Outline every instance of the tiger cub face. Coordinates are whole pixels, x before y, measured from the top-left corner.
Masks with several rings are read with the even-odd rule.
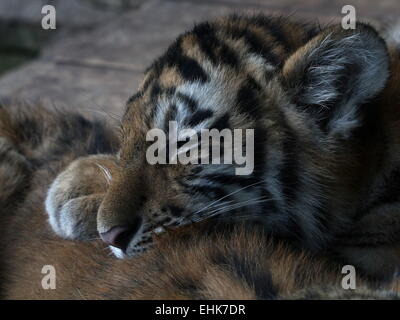
[[[274,233],[289,237],[295,236],[306,246],[316,248],[328,238],[336,223],[329,211],[339,212],[337,220],[350,219],[359,200],[354,180],[362,182],[363,170],[342,167],[349,163],[357,163],[356,155],[352,153],[354,131],[363,126],[365,115],[362,106],[370,102],[384,88],[388,75],[388,57],[385,43],[373,28],[359,23],[356,30],[343,30],[339,25],[319,30],[280,18],[234,16],[211,23],[203,23],[178,38],[167,51],[149,68],[137,94],[129,100],[121,125],[122,138],[121,147],[112,166],[101,166],[108,182],[96,218],[97,231],[105,242],[111,245],[117,256],[133,256],[151,245],[152,235],[168,228],[184,225],[210,218],[225,219],[229,218],[259,220]],[[155,128],[162,130],[168,136],[171,121],[176,124],[178,138],[187,127],[199,134],[202,129],[254,130],[254,140],[248,141],[242,136],[241,145],[246,152],[252,153],[251,174],[237,175],[238,163],[227,164],[181,163],[148,163],[148,148],[155,142],[147,140],[149,131]],[[182,141],[176,146],[178,154],[187,152]],[[245,145],[250,141],[253,147],[247,150]]]

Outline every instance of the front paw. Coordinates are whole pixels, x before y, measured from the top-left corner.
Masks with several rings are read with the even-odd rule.
[[[109,167],[114,165],[115,157],[104,155],[97,155],[78,159],[73,162],[62,172],[57,177],[51,185],[49,189],[45,203],[46,209],[49,216],[49,223],[56,234],[64,238],[78,240],[91,240],[98,238],[97,227],[97,212],[108,186],[108,178],[107,173]]]

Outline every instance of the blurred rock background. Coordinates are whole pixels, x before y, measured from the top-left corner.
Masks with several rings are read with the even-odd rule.
[[[358,21],[365,20],[370,21],[379,26],[392,23],[400,18],[400,0],[394,0],[196,0],[23,0],[0,0],[0,102],[21,101],[29,103],[40,102],[47,105],[78,109],[89,116],[106,114],[112,118],[119,117],[122,113],[125,101],[135,92],[144,69],[153,59],[159,55],[178,34],[189,28],[196,22],[231,13],[260,13],[292,15],[298,18],[325,23],[340,21],[342,6],[349,4],[355,6]],[[43,30],[41,26],[41,8],[48,3],[56,7],[57,30]]]

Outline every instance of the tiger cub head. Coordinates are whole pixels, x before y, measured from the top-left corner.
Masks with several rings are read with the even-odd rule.
[[[207,58],[202,47],[206,42],[197,30],[182,35],[166,53],[149,68],[139,92],[129,100],[122,122],[122,145],[117,157],[117,166],[110,174],[110,185],[100,207],[97,218],[98,231],[113,247],[118,241],[120,249],[113,250],[119,255],[135,255],[151,245],[153,234],[175,227],[211,218],[220,219],[248,219],[261,221],[274,232],[290,235],[298,233],[313,242],[316,237],[324,237],[322,208],[338,208],[342,205],[348,205],[352,195],[344,185],[342,193],[346,201],[329,198],[336,185],[335,174],[340,171],[331,157],[347,151],[339,146],[352,138],[352,134],[363,122],[363,106],[377,96],[385,86],[388,77],[389,61],[385,43],[373,28],[360,23],[355,30],[345,30],[337,25],[313,34],[294,49],[282,52],[278,65],[267,64],[264,56],[249,53],[245,38],[231,36],[224,38],[224,24],[208,25],[219,40]],[[253,154],[250,174],[239,175],[235,170],[244,165],[235,159],[230,163],[210,164],[176,161],[169,157],[169,137],[171,120],[176,123],[178,137],[187,128],[195,130],[199,138],[201,129],[239,129],[243,131],[240,140],[241,152]],[[166,133],[165,148],[157,151],[168,155],[165,163],[150,163],[148,156],[157,139],[149,139],[149,133],[154,127]],[[187,136],[175,145],[178,154],[187,154],[192,147],[200,152],[200,146],[184,145],[190,141]],[[245,149],[246,140],[245,129],[254,129],[253,149]],[[270,42],[270,48],[279,47],[280,43]],[[294,224],[300,231],[292,231]],[[354,185],[349,181],[347,188]]]

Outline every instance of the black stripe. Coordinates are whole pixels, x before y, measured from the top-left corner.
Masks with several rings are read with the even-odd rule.
[[[193,59],[186,56],[180,55],[182,56],[178,57],[177,56],[176,65],[183,78],[187,81],[196,82],[194,81],[199,81],[203,83],[209,81],[209,77],[197,61]]]
[[[168,206],[169,212],[170,212],[172,216],[176,217],[180,217],[184,211],[185,210],[181,207],[176,206],[172,205],[170,205]]]
[[[220,53],[220,58],[221,62],[231,66],[234,67],[234,68],[239,66],[240,62],[240,61],[236,53],[229,47],[225,44],[221,44]]]
[[[247,283],[250,288],[254,288],[257,298],[262,299],[275,299],[278,295],[278,291],[273,283],[271,275],[267,269],[263,270],[258,270],[256,262],[258,258],[250,256],[239,256],[238,252],[230,251],[228,253],[220,252],[215,253],[211,258],[213,263],[227,270],[232,272],[243,281]]]
[[[127,102],[128,104],[133,102],[143,96],[143,91],[139,91],[133,95],[129,98]]]
[[[159,74],[150,73],[152,74],[150,75],[149,75],[145,81],[142,86],[142,91],[145,92],[146,92],[148,88],[154,80],[158,78]],[[150,71],[149,71],[147,72],[152,72]],[[154,63],[153,65],[155,65]]]
[[[168,96],[172,96],[176,93],[176,89],[175,87],[161,88],[158,82],[156,82],[153,86],[150,93],[151,97],[152,100],[156,100],[160,95],[164,94]],[[150,115],[149,120],[154,118],[155,116],[159,111],[159,106],[157,103],[153,103]],[[171,110],[168,110],[166,114],[170,113],[169,117],[168,114],[166,117],[166,121],[173,120],[176,118],[176,106],[173,106],[173,113],[171,113]],[[168,128],[168,125],[167,127],[164,128]]]
[[[206,110],[198,110],[193,114],[191,115],[190,119],[189,119],[186,121],[189,126],[195,126],[199,124],[205,120],[211,118],[213,115],[213,111],[209,109],[204,109]]]
[[[289,41],[287,41],[287,37],[282,28],[282,23],[284,24],[288,22],[282,20],[279,18],[273,18],[266,16],[262,15],[258,15],[258,16],[252,19],[251,22],[253,22],[258,26],[262,28],[275,39],[278,43],[282,45],[286,51],[293,51],[293,47]]]
[[[266,164],[265,162],[267,153],[268,140],[268,136],[267,131],[264,126],[257,125],[254,129],[254,168],[253,175],[259,179],[266,174]]]
[[[284,162],[281,168],[279,175],[279,181],[282,186],[282,191],[285,202],[290,205],[296,200],[297,192],[300,185],[300,181],[299,176],[300,165],[298,160],[296,151],[298,147],[294,134],[287,130],[285,138],[284,136],[283,146]]]
[[[247,115],[255,120],[260,119],[261,115],[261,102],[259,96],[259,92],[261,91],[261,87],[257,83],[255,80],[249,77],[241,86],[237,93],[236,101],[236,105],[240,113]]]
[[[249,30],[245,28],[240,28],[236,26],[230,25],[225,30],[226,34],[234,40],[238,40],[243,39],[245,42],[248,48],[251,52],[264,58],[268,62],[274,65],[280,65],[281,61],[272,51],[272,49],[266,40],[267,39],[261,39],[255,34]]]
[[[216,129],[220,131],[221,131],[224,129],[229,129],[230,127],[229,118],[229,114],[227,113],[218,118],[212,125],[211,123],[210,129]]]
[[[282,187],[282,195],[286,204],[290,206],[296,199],[297,195],[297,191],[300,185],[300,179],[299,174],[301,167],[299,160],[300,148],[299,148],[296,135],[293,129],[289,127],[285,114],[282,111],[280,114],[281,126],[283,130],[282,134],[283,138],[282,149],[283,157],[283,162],[279,169],[278,180]]]
[[[155,99],[156,98],[161,94],[162,90],[158,82],[155,82],[152,87],[150,93],[150,95],[151,99]]]
[[[250,176],[243,176],[213,173],[215,174],[207,174],[201,177],[213,182],[217,182],[223,185],[225,185],[238,184],[240,187],[250,187],[248,189],[246,190],[251,190],[251,188],[258,188],[261,186],[259,185],[255,185],[252,187],[249,186],[258,182],[260,181]]]
[[[196,100],[195,99],[191,97],[186,94],[179,92],[178,91],[177,96],[188,108],[191,112],[195,112],[198,108],[198,104]]]
[[[197,185],[191,186],[188,185],[188,190],[185,190],[186,193],[193,194],[200,194],[206,196],[210,198],[221,198],[227,195],[224,189],[219,187],[207,185],[201,186]]]
[[[215,31],[209,23],[204,23],[197,26],[193,29],[193,33],[197,38],[199,46],[206,56],[210,59],[213,64],[217,64],[219,62],[215,51],[218,44],[218,40],[215,35]]]
[[[297,198],[298,194],[298,189],[301,187],[300,174],[301,167],[298,156],[299,152],[299,147],[297,141],[296,135],[286,122],[285,115],[281,113],[282,119],[282,125],[285,131],[285,134],[282,149],[284,157],[284,161],[279,171],[278,180],[282,187],[282,195],[285,203],[289,208],[287,214],[289,215],[287,223],[288,235],[288,240],[291,240],[296,245],[307,237],[304,234],[303,229],[300,222],[299,213],[291,210],[291,207]]]
[[[174,95],[176,91],[176,87],[172,86],[173,87],[170,87],[163,89],[164,94],[166,94],[168,96],[172,96]]]
[[[198,43],[201,49],[207,57],[215,66],[221,63],[229,65],[236,68],[239,64],[239,60],[235,51],[232,50],[229,46],[218,39],[215,33],[215,29],[211,25],[210,23],[204,23],[197,26],[193,29],[193,34],[195,34],[198,40]]]
[[[164,124],[164,130],[167,132],[169,132],[169,122],[175,120],[177,115],[177,108],[175,104],[171,104],[173,105],[170,105],[165,115]]]
[[[169,97],[174,95],[176,91],[176,87],[172,86],[171,87],[163,88],[161,87],[158,81],[155,81],[151,87],[150,94],[150,98],[154,100],[159,97],[159,96],[165,94],[163,95],[169,96]]]
[[[203,285],[199,282],[192,278],[187,276],[182,276],[184,277],[174,277],[174,284],[177,289],[181,291],[183,291],[186,296],[189,295],[191,299],[203,299],[205,298],[202,294],[201,292],[203,288]]]
[[[177,70],[185,80],[193,82],[195,81],[206,82],[209,80],[209,77],[197,61],[189,57],[185,56],[182,52],[181,44],[183,35],[181,36],[170,46],[165,54],[155,61],[152,67],[154,70],[155,75],[154,78],[158,78],[161,74],[165,66],[172,67],[176,66]]]
[[[201,166],[194,166],[196,167],[192,167],[191,170],[191,174],[195,175],[200,173],[202,172],[204,168]]]

